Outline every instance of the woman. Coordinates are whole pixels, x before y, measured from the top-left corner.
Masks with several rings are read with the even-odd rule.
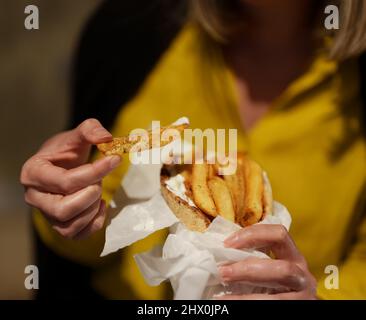
[[[359,56],[366,47],[366,10],[363,0],[340,1],[341,23],[339,31],[326,36],[323,12],[327,3],[322,1],[262,0],[239,0],[235,1],[191,0],[189,19],[142,84],[136,96],[129,100],[114,117],[115,121],[109,132],[95,119],[86,120],[72,130],[61,133],[48,140],[35,155],[26,162],[22,170],[21,181],[26,188],[25,197],[27,203],[41,211],[34,214],[34,222],[42,242],[58,255],[92,268],[91,282],[98,293],[108,298],[165,298],[165,287],[149,288],[142,280],[132,259],[134,253],[146,250],[164,238],[165,234],[155,234],[115,255],[102,259],[98,257],[103,241],[106,206],[113,196],[128,163],[115,157],[102,158],[86,165],[91,145],[110,140],[112,136],[122,135],[137,127],[146,127],[153,119],[168,123],[183,115],[189,116],[193,128],[238,128],[238,146],[247,152],[265,168],[271,179],[276,199],[287,206],[294,217],[290,233],[278,226],[264,225],[245,228],[226,240],[226,245],[238,248],[264,248],[273,252],[276,260],[248,259],[220,269],[224,281],[247,281],[275,289],[268,295],[255,294],[223,297],[230,299],[269,299],[366,298],[366,280],[362,273],[366,266],[365,251],[366,228],[365,213],[366,146],[362,128],[362,108],[359,71]],[[330,264],[339,267],[339,289],[329,289],[325,271]]]

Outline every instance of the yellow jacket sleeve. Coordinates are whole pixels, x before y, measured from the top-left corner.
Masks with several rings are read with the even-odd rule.
[[[334,273],[329,274],[319,281],[318,286],[318,296],[322,299],[366,299],[366,279],[365,275],[366,265],[366,218],[364,214],[363,219],[358,231],[356,240],[343,263],[339,266],[338,283],[337,288],[331,288],[336,284],[333,280],[330,284],[330,278],[326,278],[328,277],[334,278]]]

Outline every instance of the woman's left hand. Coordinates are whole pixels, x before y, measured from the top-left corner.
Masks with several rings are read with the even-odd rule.
[[[308,269],[307,264],[304,258],[298,250],[285,227],[281,225],[257,224],[242,229],[235,233],[225,240],[225,246],[240,249],[256,249],[273,253],[276,259],[249,258],[232,264],[220,267],[220,273],[221,277],[224,282],[230,282],[239,281],[272,289],[270,294],[260,294],[228,295],[220,297],[220,299],[288,299],[292,300],[299,299],[316,299],[316,280]]]

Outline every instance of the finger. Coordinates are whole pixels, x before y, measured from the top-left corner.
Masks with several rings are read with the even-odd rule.
[[[73,192],[82,188],[88,185],[93,184],[102,179],[119,165],[121,161],[121,157],[114,155],[112,156],[106,157],[98,160],[92,163],[85,164],[76,168],[68,170],[65,178],[68,182],[66,184],[67,190],[72,190],[68,192]]]
[[[100,180],[118,166],[121,160],[121,158],[117,156],[110,156],[98,160],[92,163],[83,165],[79,167],[68,170],[54,165],[47,159],[40,157],[34,157],[27,161],[22,171],[21,182],[24,186],[36,188],[43,191],[59,194],[70,194],[87,186],[95,183]]]
[[[63,236],[67,238],[72,239],[92,221],[99,211],[101,201],[98,199],[88,208],[72,219],[66,222],[62,222],[50,221],[54,229]]]
[[[244,249],[270,249],[275,254],[276,258],[281,259],[299,261],[303,262],[303,258],[296,247],[285,227],[281,225],[267,224],[258,224],[249,226],[238,231],[225,240],[224,244],[228,247]]]
[[[214,299],[219,300],[314,300],[317,298],[314,296],[309,294],[305,291],[301,291],[299,292],[290,292],[286,293],[270,294],[258,294],[236,295],[229,295],[219,296]]]
[[[33,188],[28,188],[25,193],[26,202],[30,205],[39,209],[49,218],[59,222],[66,222],[73,218],[92,205],[96,201],[100,199],[102,191],[101,184],[93,184],[70,195],[65,196],[58,194],[45,193]]]
[[[74,240],[79,240],[84,239],[92,234],[97,231],[103,228],[106,217],[107,212],[105,202],[103,199],[100,204],[100,207],[98,212],[88,225],[75,236]]]
[[[245,295],[227,295],[221,296],[214,298],[217,300],[280,300],[280,297],[276,296],[278,295],[262,294],[249,294]]]
[[[296,263],[283,260],[279,260],[255,258],[249,258],[238,262],[220,267],[220,274],[223,281],[226,282],[239,281],[245,283],[271,288],[288,291],[288,289],[296,291],[302,291],[307,285],[306,278],[302,270]]]

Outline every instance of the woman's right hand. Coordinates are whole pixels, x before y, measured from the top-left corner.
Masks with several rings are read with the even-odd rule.
[[[39,209],[49,221],[53,228],[66,238],[83,238],[102,228],[105,220],[106,209],[105,202],[101,199],[102,189],[101,182],[103,177],[119,165],[121,159],[117,156],[106,157],[91,163],[86,163],[89,157],[91,145],[111,141],[113,136],[95,119],[88,119],[83,122],[75,129],[58,134],[48,140],[43,144],[38,152],[25,162],[21,171],[20,180],[25,188],[25,201],[30,205]]]

